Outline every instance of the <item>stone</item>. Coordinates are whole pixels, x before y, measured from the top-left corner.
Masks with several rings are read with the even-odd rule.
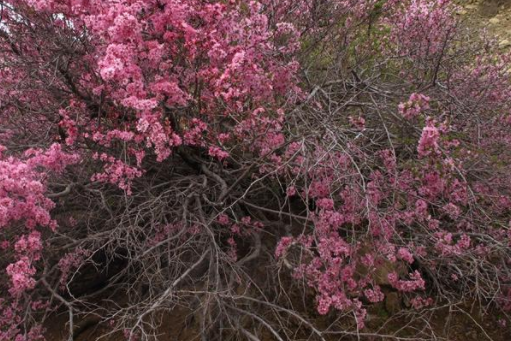
[[[502,48],[506,48],[510,46],[511,46],[511,41],[507,40],[509,39],[504,39],[499,42],[499,47]]]
[[[389,274],[395,272],[401,277],[407,275],[407,270],[406,266],[403,262],[399,261],[394,263],[382,258],[378,258],[376,261],[376,269],[374,272],[374,279],[376,284],[381,285],[390,285],[388,277]]]
[[[394,314],[398,313],[401,309],[401,300],[398,293],[396,292],[393,292],[386,294],[385,303],[385,308],[389,314],[393,315]]]
[[[500,19],[496,18],[492,18],[488,21],[492,24],[495,25],[499,23],[500,23]]]

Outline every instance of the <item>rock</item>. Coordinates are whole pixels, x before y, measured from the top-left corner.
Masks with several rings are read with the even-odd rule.
[[[470,331],[466,331],[466,336],[470,339],[474,340],[478,340],[479,339],[477,331],[471,330]]]
[[[510,46],[511,46],[511,41],[507,40],[509,39],[504,39],[499,42],[499,47],[502,48],[506,48]]]
[[[500,19],[496,18],[492,18],[488,21],[492,24],[495,25],[499,23],[500,23]]]
[[[407,275],[407,270],[406,265],[402,262],[395,262],[393,263],[387,260],[379,257],[376,261],[376,269],[374,272],[374,279],[376,284],[381,285],[390,285],[388,278],[388,274],[395,272],[401,277]]]
[[[394,314],[398,313],[401,309],[401,300],[397,292],[391,292],[386,295],[385,302],[385,308],[389,314],[393,315]]]
[[[412,304],[410,298],[408,296],[404,296],[402,300],[403,303],[406,308],[411,308]]]

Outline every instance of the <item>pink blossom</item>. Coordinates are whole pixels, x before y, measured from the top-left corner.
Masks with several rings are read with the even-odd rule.
[[[388,279],[391,285],[398,290],[404,292],[410,292],[418,290],[425,290],[425,282],[422,278],[419,272],[417,270],[410,274],[410,280],[400,280],[395,272],[389,274]]]
[[[33,277],[36,271],[28,257],[21,257],[17,262],[8,265],[6,269],[7,273],[11,277],[12,286],[9,290],[13,296],[18,296],[28,290],[33,289],[35,285],[35,281]]]
[[[451,219],[455,220],[460,216],[461,212],[461,211],[459,208],[459,207],[452,203],[448,203],[443,207],[443,211],[447,214],[448,214]]]
[[[229,157],[229,153],[216,146],[211,146],[208,151],[209,155],[214,157],[221,161]]]
[[[435,121],[428,118],[426,126],[423,129],[419,142],[417,149],[420,157],[424,157],[439,154],[440,150],[439,149],[439,141],[440,135],[439,131],[435,126]]]
[[[275,251],[275,257],[278,258],[282,257],[290,246],[293,244],[294,240],[294,238],[292,237],[283,237],[279,242]]]
[[[400,114],[407,119],[411,119],[419,115],[426,110],[430,108],[429,105],[430,98],[427,96],[421,94],[413,93],[410,97],[408,101],[403,103],[400,103],[398,107]]]
[[[295,186],[291,186],[286,189],[286,193],[288,197],[291,197],[296,195],[296,188]]]
[[[29,256],[33,260],[39,260],[40,256],[40,252],[41,252],[43,248],[41,238],[41,233],[37,231],[33,231],[27,236],[21,236],[15,244],[14,247],[17,253]]]
[[[427,298],[419,297],[415,297],[410,300],[410,301],[414,309],[419,310],[425,307],[429,306],[433,304],[433,300],[431,297]]]
[[[377,286],[373,289],[368,289],[364,290],[364,294],[369,301],[373,303],[375,303],[383,301],[384,297],[384,295],[381,291],[380,287],[378,286]]]
[[[76,269],[83,263],[85,258],[90,255],[90,251],[80,248],[78,248],[72,252],[65,255],[59,260],[58,264],[61,274],[60,283],[63,285],[67,281],[72,269]]]
[[[399,248],[398,252],[397,253],[397,257],[402,260],[406,261],[407,263],[411,264],[415,261],[414,260],[412,253],[406,248]]]
[[[226,214],[222,213],[217,218],[218,223],[222,225],[226,226],[230,223],[229,218]]]
[[[329,199],[324,198],[317,200],[316,203],[319,208],[327,210],[333,210],[334,208],[334,203],[332,199]]]

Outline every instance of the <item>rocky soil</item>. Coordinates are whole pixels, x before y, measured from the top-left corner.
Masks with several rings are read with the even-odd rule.
[[[476,30],[482,29],[486,30],[497,38],[499,42],[499,46],[504,49],[508,49],[511,48],[511,0],[458,0],[457,2],[461,7],[458,14],[464,17],[463,18],[468,27],[473,28]]]

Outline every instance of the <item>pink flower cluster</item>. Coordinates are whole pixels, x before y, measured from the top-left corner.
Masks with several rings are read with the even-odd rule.
[[[410,292],[418,290],[425,290],[425,282],[421,275],[417,270],[409,275],[411,280],[400,280],[397,273],[393,272],[388,275],[388,279],[391,285],[398,290],[404,292]]]
[[[453,256],[460,255],[470,249],[471,243],[471,237],[463,233],[455,244],[454,242],[452,233],[444,232],[436,232],[435,236],[437,240],[435,246],[437,251],[441,253],[444,256]]]
[[[109,183],[116,185],[120,188],[124,190],[129,194],[131,193],[131,181],[136,178],[141,176],[143,173],[140,169],[130,166],[123,162],[112,157],[110,157],[106,154],[101,154],[94,157],[107,162],[102,173],[97,173],[92,176],[91,180],[94,181]]]
[[[26,335],[19,334],[17,327],[21,320],[23,306],[19,303],[27,292],[35,288],[36,282],[35,276],[36,272],[35,263],[40,260],[43,250],[42,234],[36,228],[56,229],[56,222],[50,218],[50,210],[54,208],[54,203],[44,195],[46,191],[45,181],[51,172],[62,173],[66,167],[79,161],[79,157],[75,154],[64,153],[60,144],[53,144],[47,149],[31,149],[25,152],[22,158],[8,157],[4,154],[0,155],[0,229],[7,235],[6,230],[10,229],[14,231],[16,240],[13,245],[5,240],[3,244],[4,248],[3,252],[7,255],[11,254],[14,259],[6,268],[5,272],[10,281],[9,291],[11,303],[2,302],[0,311],[6,320],[0,318],[0,340],[38,340],[42,338],[40,329],[36,327],[30,329]],[[32,309],[36,310],[41,307],[34,304]],[[1,151],[5,152],[7,148],[1,147]],[[23,235],[23,227],[28,233]],[[12,252],[8,251],[12,247]]]
[[[12,285],[9,291],[13,296],[18,297],[26,291],[34,288],[35,282],[33,276],[36,272],[35,268],[32,265],[32,261],[27,257],[22,257],[16,262],[8,265],[6,269],[7,274],[10,276]]]
[[[440,133],[435,124],[435,120],[428,118],[426,125],[423,129],[419,142],[417,149],[419,156],[422,157],[438,155],[440,152],[439,141],[440,137]]]
[[[32,289],[35,283],[32,276],[36,273],[32,262],[39,260],[43,248],[41,237],[41,233],[37,231],[35,227],[48,227],[52,229],[56,228],[56,222],[51,219],[50,210],[54,207],[54,203],[44,196],[46,189],[44,183],[45,174],[38,172],[40,168],[57,172],[62,172],[65,167],[78,161],[78,156],[64,153],[59,144],[54,144],[46,150],[30,150],[25,153],[25,159],[21,160],[11,157],[0,159],[0,229],[7,229],[17,225],[19,230],[18,222],[24,222],[25,228],[29,231],[29,235],[21,235],[14,244],[14,250],[18,259],[17,261],[7,266],[6,270],[11,279],[12,285],[10,289],[11,294],[17,297],[27,290]]]
[[[431,58],[442,52],[445,47],[445,43],[448,38],[454,34],[456,23],[452,15],[453,9],[450,0],[441,0],[437,1],[423,0],[407,0],[403,2],[402,11],[396,11],[392,17],[388,21],[392,31],[391,36],[398,49],[399,53],[416,60],[421,60],[427,58]],[[389,1],[388,6],[397,6],[395,1]]]
[[[66,283],[71,272],[71,270],[78,268],[84,261],[84,259],[90,255],[90,251],[80,248],[78,248],[72,252],[65,255],[59,260],[58,265],[60,269],[61,273],[61,277],[60,282],[62,284]]]
[[[410,119],[414,118],[418,116],[426,110],[430,108],[429,106],[430,98],[422,94],[413,93],[407,102],[400,103],[398,106],[398,110],[401,115],[406,119]]]

